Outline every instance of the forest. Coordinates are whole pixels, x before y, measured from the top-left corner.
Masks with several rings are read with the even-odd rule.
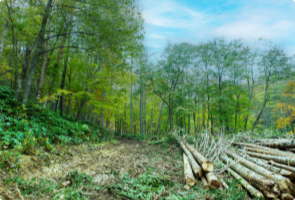
[[[293,138],[295,118],[295,55],[290,55],[283,46],[263,38],[250,40],[239,38],[232,40],[220,37],[197,43],[179,42],[167,42],[164,50],[157,60],[152,50],[144,45],[145,38],[144,21],[140,4],[134,0],[1,0],[0,5],[0,149],[0,177],[3,182],[0,186],[0,199],[190,199],[246,199],[252,197],[293,199],[295,186],[286,189],[280,184],[282,194],[274,189],[262,189],[259,180],[252,185],[263,193],[241,189],[246,178],[237,178],[243,173],[254,176],[251,171],[241,172],[229,166],[248,165],[238,161],[250,155],[253,151],[261,154],[265,151],[275,152],[270,155],[288,158],[293,162],[295,145]],[[192,179],[198,179],[198,187],[181,181],[190,169],[196,174],[191,174]],[[286,184],[294,184],[294,166]],[[212,169],[206,171],[202,164],[204,160],[212,165]],[[219,190],[212,178],[221,183],[225,190]],[[258,171],[259,176],[270,176],[268,172]],[[269,162],[287,163],[264,157]],[[66,176],[58,165],[65,165]],[[90,174],[97,169],[104,175]],[[243,158],[232,152],[241,150]],[[234,180],[228,176],[233,173],[238,173]],[[86,161],[76,164],[80,158],[85,157]],[[83,163],[87,163],[87,170],[83,170]],[[138,154],[148,157],[140,160]],[[244,143],[251,143],[257,146],[248,146]],[[277,166],[276,171],[286,168]],[[122,161],[121,155],[127,156]],[[263,162],[261,166],[269,165]],[[282,180],[276,177],[274,181]],[[58,170],[59,174],[52,171]]]

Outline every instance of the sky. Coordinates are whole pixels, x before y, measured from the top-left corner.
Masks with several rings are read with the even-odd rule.
[[[295,55],[295,0],[139,0],[143,14],[145,31],[145,45],[149,51],[154,53],[155,57],[159,59],[165,47],[168,42],[176,43],[187,42],[194,44],[208,41],[214,38],[223,37],[228,40],[244,38],[246,42],[252,41],[261,37],[265,39],[270,40],[275,44],[283,46],[287,53],[291,55]]]

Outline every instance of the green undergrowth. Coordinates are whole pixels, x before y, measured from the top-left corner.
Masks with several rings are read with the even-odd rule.
[[[84,200],[89,199],[90,194],[94,195],[101,190],[101,186],[93,184],[92,177],[84,173],[79,173],[75,170],[66,175],[66,176],[62,182],[56,183],[49,180],[43,179],[37,180],[34,178],[30,180],[26,180],[18,176],[16,176],[5,181],[5,183],[14,186],[16,182],[22,196],[26,199],[40,199],[45,197],[54,200],[62,199],[67,200]],[[67,183],[67,185],[63,184]]]
[[[70,120],[72,119],[60,117],[59,114],[48,109],[43,108],[43,106],[30,101],[26,107],[15,99],[15,91],[7,88],[0,87],[0,167],[11,168],[13,169],[17,165],[18,153],[30,155],[39,155],[38,148],[40,147],[44,148],[49,154],[55,151],[55,145],[77,145],[83,143],[97,143],[103,141],[107,141],[113,138],[113,134],[106,129],[102,129],[100,126],[96,126],[88,122],[81,123]]]
[[[166,176],[162,175],[154,175],[150,172],[140,175],[135,178],[127,174],[119,177],[115,171],[111,174],[115,175],[117,181],[114,185],[103,186],[93,183],[92,177],[84,173],[79,173],[75,170],[66,175],[59,183],[44,179],[37,180],[34,178],[30,180],[26,180],[18,176],[6,180],[5,183],[13,187],[17,184],[21,194],[26,199],[41,199],[45,197],[55,200],[59,199],[74,200],[78,200],[97,199],[101,193],[107,193],[118,199],[131,199],[144,200],[148,199],[175,200],[205,199],[218,200],[243,200],[246,196],[246,192],[242,190],[239,181],[234,181],[226,180],[229,186],[228,190],[205,189],[201,186],[201,182],[199,180],[196,186],[192,187],[189,191],[185,190],[183,184],[175,183]],[[69,182],[66,186],[63,184]]]
[[[240,187],[239,181],[234,181],[226,180],[229,186],[229,190],[217,190],[213,188],[209,189],[204,189],[201,182],[199,180],[197,185],[193,187],[188,191],[184,189],[184,185],[172,181],[166,176],[153,175],[148,172],[146,174],[140,175],[136,178],[134,178],[126,174],[115,184],[109,187],[112,193],[116,195],[118,199],[167,199],[184,200],[203,199],[207,198],[213,200],[241,200],[245,199],[247,193]]]

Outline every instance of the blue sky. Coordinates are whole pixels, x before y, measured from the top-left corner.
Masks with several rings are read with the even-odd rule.
[[[145,29],[145,44],[151,52],[155,52],[157,58],[161,55],[168,41],[174,43],[187,42],[197,44],[200,42],[205,42],[216,37],[224,37],[229,40],[243,38],[247,41],[262,37],[270,40],[275,44],[283,45],[288,54],[295,55],[295,0],[139,0],[142,6]]]

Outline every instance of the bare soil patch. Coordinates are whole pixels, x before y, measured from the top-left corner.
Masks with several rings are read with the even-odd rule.
[[[107,143],[94,146],[86,145],[82,145],[78,147],[69,147],[65,157],[52,156],[53,163],[48,167],[43,166],[41,159],[36,156],[29,156],[23,155],[19,175],[29,180],[35,177],[39,180],[42,178],[48,179],[55,183],[60,183],[64,181],[67,174],[72,171],[76,170],[80,173],[84,172],[93,178],[94,183],[102,186],[114,184],[116,180],[114,173],[121,175],[127,173],[134,177],[145,173],[149,170],[153,174],[158,174],[165,175],[174,182],[181,183],[183,182],[183,166],[180,148],[173,145],[171,147],[168,151],[163,149],[160,145],[148,145],[144,142],[122,139],[117,139],[116,143]],[[0,183],[0,196],[1,200],[6,199],[20,199],[17,193],[17,189],[6,184]],[[117,199],[111,193],[106,190],[101,192],[97,198],[100,199]],[[2,179],[7,178],[3,174]],[[44,199],[50,199],[45,197],[44,197]],[[35,199],[33,197],[29,199]]]

